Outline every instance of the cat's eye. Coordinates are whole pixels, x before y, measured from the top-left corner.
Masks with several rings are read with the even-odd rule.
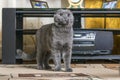
[[[70,16],[70,14],[67,15]]]
[[[60,17],[61,16],[64,14],[60,13]]]

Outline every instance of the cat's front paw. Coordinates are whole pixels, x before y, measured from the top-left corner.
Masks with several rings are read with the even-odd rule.
[[[52,69],[52,67],[50,66],[45,66],[45,69]]]
[[[37,69],[39,70],[43,70],[43,67],[42,66],[38,66]]]
[[[53,70],[56,71],[60,71],[62,69],[59,67],[57,67]]]
[[[72,68],[69,68],[64,71],[66,72],[73,72]]]

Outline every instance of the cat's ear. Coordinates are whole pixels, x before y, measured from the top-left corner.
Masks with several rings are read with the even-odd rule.
[[[68,9],[66,9],[67,12],[72,12]]]
[[[54,17],[55,18],[62,15],[63,9],[59,9],[55,12]]]
[[[63,9],[58,9],[55,13],[55,14],[59,14],[65,10]]]
[[[73,15],[72,11],[68,9],[65,10],[68,12],[68,13]]]

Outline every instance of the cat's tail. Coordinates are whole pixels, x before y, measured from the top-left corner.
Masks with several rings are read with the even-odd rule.
[[[17,53],[16,57],[24,60],[35,60],[36,58],[36,51],[32,53],[27,53],[21,50],[22,49],[17,49],[16,52]]]

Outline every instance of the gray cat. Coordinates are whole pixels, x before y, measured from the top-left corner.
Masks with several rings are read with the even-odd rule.
[[[55,64],[55,71],[60,71],[61,69],[61,55],[62,55],[65,67],[65,70],[68,72],[72,72],[72,70],[70,66],[71,62],[72,45],[73,41],[73,26],[74,18],[72,12],[70,10],[66,10],[60,9],[59,11],[58,9],[54,15],[54,23],[45,25],[40,28],[37,32],[36,34],[37,46],[37,59],[36,57],[37,61],[38,69],[42,70],[43,69],[51,69],[51,67],[50,67],[48,62],[50,57],[52,56]]]

